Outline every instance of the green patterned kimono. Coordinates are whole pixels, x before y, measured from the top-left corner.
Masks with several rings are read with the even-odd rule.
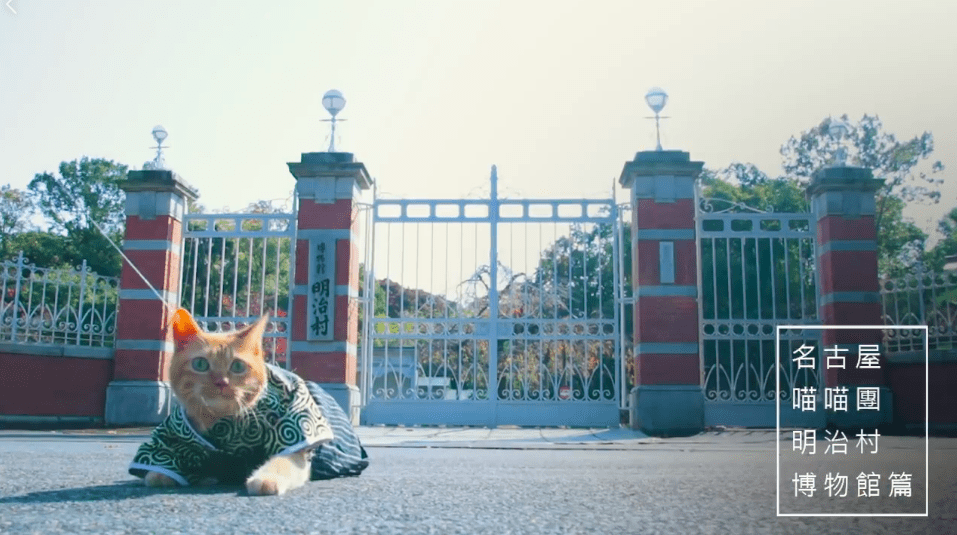
[[[313,450],[334,439],[330,425],[302,379],[291,373],[271,365],[267,365],[268,380],[266,390],[251,413],[240,419],[228,418],[218,420],[205,434],[200,434],[192,427],[182,407],[176,408],[153,432],[150,440],[139,448],[129,468],[131,475],[142,477],[149,471],[163,473],[184,486],[194,484],[211,477],[223,484],[240,484],[271,456],[305,450]]]

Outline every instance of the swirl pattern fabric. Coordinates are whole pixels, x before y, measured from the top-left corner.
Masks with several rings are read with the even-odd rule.
[[[214,477],[221,483],[241,483],[271,456],[305,450],[313,451],[334,439],[333,428],[323,412],[334,412],[331,405],[322,406],[304,380],[288,371],[269,365],[267,369],[268,378],[266,390],[252,410],[240,418],[225,418],[218,421],[205,433],[200,434],[191,426],[183,408],[176,409],[154,430],[149,441],[140,446],[129,468],[131,475],[144,478],[148,471],[156,471],[173,478],[182,485],[195,484],[209,477]]]

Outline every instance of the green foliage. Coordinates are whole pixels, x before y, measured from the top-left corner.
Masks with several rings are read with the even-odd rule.
[[[381,281],[374,281],[372,286],[374,295],[372,317],[379,318],[388,317],[386,309],[386,291]],[[365,299],[366,289],[366,279],[367,275],[365,263],[359,263],[359,295],[361,299]],[[366,321],[367,311],[364,307],[360,307],[358,326],[360,337],[359,343],[362,344],[362,335]],[[379,346],[383,345],[381,341],[377,341]]]
[[[569,236],[560,238],[542,253],[542,257],[530,283],[532,288],[541,287],[544,301],[542,308],[543,317],[564,318],[614,318],[615,310],[614,263],[616,259],[614,252],[614,226],[609,224],[592,225],[589,229],[579,225],[572,226]],[[630,289],[631,279],[630,259],[631,255],[630,228],[626,226],[622,231],[624,238],[621,244],[624,250],[620,252],[627,261],[621,282]]]
[[[290,239],[286,237],[257,237],[251,235],[230,237],[196,237],[186,240],[183,257],[182,305],[200,317],[236,316],[240,317],[257,316],[268,311],[281,315],[288,314],[290,307],[289,290],[291,266]],[[214,230],[225,232],[241,230],[251,234],[261,231],[268,218],[254,218],[241,220],[242,229],[235,229],[235,218],[224,217],[213,221]],[[262,201],[248,205],[242,213],[261,214],[284,214],[283,209]],[[202,222],[191,222],[191,229],[199,230]]]
[[[27,187],[36,197],[37,206],[43,215],[48,218],[54,231],[68,234],[73,229],[95,229],[94,221],[110,234],[122,233],[125,221],[124,207],[125,195],[119,186],[126,179],[127,167],[109,160],[84,158],[59,164],[60,177],[50,173],[38,173]]]
[[[198,198],[186,198],[186,213],[191,214],[203,214],[208,212],[206,206],[200,203]]]
[[[944,167],[940,161],[928,162],[934,148],[933,134],[926,132],[905,141],[898,140],[895,135],[884,131],[882,121],[876,116],[864,115],[856,124],[849,122],[846,114],[840,118],[849,124],[850,131],[845,142],[850,146],[848,164],[872,169],[875,177],[884,179],[884,185],[878,193],[878,208],[876,218],[878,234],[884,232],[885,225],[895,225],[886,219],[894,217],[894,209],[890,200],[895,198],[905,202],[932,203],[939,202]],[[805,183],[815,171],[832,162],[839,143],[827,134],[832,119],[826,118],[821,123],[797,136],[792,136],[781,148],[784,169],[787,175]]]
[[[397,321],[380,324],[380,329],[387,329],[392,335],[402,332],[411,333],[414,327],[413,323],[401,321],[401,318],[455,318],[470,315],[471,311],[455,302],[447,300],[444,296],[431,293],[420,289],[406,288],[389,279],[374,280],[374,318],[395,318]],[[411,347],[417,344],[414,340],[408,339],[399,341],[390,341],[390,347]],[[365,267],[360,263],[360,296],[364,296],[365,288]],[[360,312],[359,328],[362,333],[364,314]],[[382,340],[376,340],[376,348],[385,346]]]
[[[501,318],[529,319],[515,323],[513,337],[497,339],[498,368],[496,377],[488,378],[490,345],[483,335],[476,335],[476,324],[469,321],[440,327],[448,338],[434,339],[423,333],[421,337],[416,336],[415,324],[402,318],[489,318],[488,293],[491,283],[490,266],[481,266],[463,283],[467,299],[456,301],[415,288],[406,288],[390,280],[375,281],[375,317],[396,319],[378,326],[393,334],[404,333],[411,335],[407,340],[388,342],[389,355],[395,360],[400,351],[410,350],[406,359],[416,358],[423,376],[448,379],[451,390],[474,391],[478,399],[488,399],[490,386],[496,388],[498,398],[558,399],[560,387],[569,387],[574,399],[613,399],[618,371],[613,340],[582,340],[569,330],[569,324],[550,320],[598,318],[609,320],[616,318],[614,275],[614,224],[572,226],[568,235],[558,239],[545,250],[533,274],[516,273],[508,266],[499,264],[499,309],[493,313]],[[524,333],[536,337],[544,327],[554,335],[567,334],[569,338],[544,341],[523,338]],[[630,259],[630,231],[623,230],[625,257]],[[611,334],[612,330],[592,325],[586,334]],[[402,388],[405,396],[426,395],[407,385]],[[384,342],[379,339],[374,349],[384,362]],[[626,307],[628,337],[631,330],[631,307]],[[625,267],[626,284],[630,284],[630,260]],[[629,382],[634,363],[628,358]],[[381,379],[372,389],[386,388]],[[396,375],[390,388],[399,388]]]
[[[115,328],[115,315],[118,299],[118,279],[100,276],[81,263],[75,267],[65,264],[58,264],[42,257],[39,264],[24,253],[22,260],[18,255],[0,262],[0,293],[8,320],[2,333],[8,340],[24,343],[34,343],[103,346],[112,345]],[[29,234],[38,237],[57,237],[49,234],[34,232]]]
[[[29,193],[13,188],[8,184],[0,187],[0,260],[5,259],[17,252],[16,248],[11,246],[11,241],[14,236],[27,230],[31,227],[30,219],[34,212],[34,203]]]
[[[756,180],[752,177],[765,175],[751,166],[748,175],[742,178],[740,171],[747,166],[733,163],[729,168],[703,171],[701,181],[705,198],[725,200],[728,204],[723,204],[719,201],[710,201],[716,209],[726,209],[733,202],[761,210],[778,213],[801,213],[810,210],[805,197],[805,185],[793,177],[768,178]],[[879,273],[887,277],[896,277],[907,272],[919,256],[927,237],[925,233],[911,221],[906,220],[903,215],[904,201],[894,197],[886,197],[884,204],[884,216],[882,228],[877,235]],[[785,252],[774,250],[774,257],[780,260]],[[731,254],[740,256],[740,252],[733,246]],[[803,258],[808,258],[809,251],[802,251]],[[748,252],[753,259],[756,253],[753,249]],[[799,252],[795,249],[788,253],[794,255]],[[769,249],[761,254],[773,254]],[[781,265],[775,269],[783,270],[785,266]],[[749,264],[749,269],[753,269],[754,264]]]
[[[877,193],[877,212],[875,222],[877,227],[879,268],[882,276],[895,277],[907,272],[921,255],[928,235],[903,216],[903,209],[909,202],[934,203],[939,201],[943,167],[940,162],[926,163],[933,151],[933,136],[926,132],[907,141],[900,141],[892,134],[885,132],[879,117],[864,115],[852,128],[845,142],[850,147],[848,164],[870,168],[876,177],[884,179],[884,185]],[[772,178],[751,164],[734,163],[722,169],[702,171],[701,181],[705,196],[742,204],[761,210],[777,212],[805,212],[809,209],[804,190],[815,171],[832,163],[838,144],[827,132],[832,120],[828,118],[816,126],[791,138],[781,146],[785,176]]]
[[[528,314],[553,319],[616,318],[615,274],[617,258],[614,244],[616,228],[612,223],[587,226],[573,225],[568,235],[557,240],[543,252],[538,267],[524,289],[503,292],[503,299],[507,305],[509,295],[524,295],[523,305],[536,307]],[[509,390],[540,387],[545,389],[544,396],[553,399],[555,384],[569,385],[575,398],[607,395],[617,373],[612,342],[594,342],[563,341],[540,348],[530,347],[517,339],[512,346],[503,348],[503,366],[517,370],[511,377],[521,377],[522,380],[499,385],[500,395]],[[620,284],[625,288],[632,288],[632,254],[630,225],[623,223],[619,254],[623,260]],[[541,362],[557,383],[539,385],[536,377],[544,372],[533,367],[528,369],[525,359],[526,353],[536,356],[533,365],[541,352]],[[624,309],[624,338],[631,341],[633,334],[633,307],[627,305]],[[626,392],[634,383],[634,363],[629,351],[623,351],[626,362]],[[518,316],[527,311],[517,310]]]
[[[84,158],[78,160],[60,163],[59,176],[49,173],[38,173],[28,185],[29,191],[34,195],[36,206],[49,223],[52,233],[66,235],[68,247],[64,254],[67,262],[76,265],[86,259],[91,268],[98,273],[107,276],[119,276],[122,266],[121,256],[98,230],[97,225],[117,244],[122,240],[125,223],[125,195],[118,185],[126,179],[127,167],[109,160]]]
[[[705,239],[700,242],[701,285],[705,290],[700,297],[704,320],[760,320],[813,318],[817,315],[814,283],[816,272],[812,239],[773,237],[773,231],[786,230],[781,228],[782,224],[790,225],[790,230],[808,230],[807,224],[799,220],[784,223],[770,217],[765,220],[761,218],[732,220],[730,231],[771,231],[766,237],[755,238],[743,233],[738,237],[728,236]],[[771,178],[751,164],[735,163],[724,169],[703,171],[701,177],[702,192],[707,201],[706,208],[716,211],[752,213],[756,210],[775,213],[807,213],[809,209],[804,184],[792,177]],[[705,363],[718,362],[720,348],[712,344],[705,346]],[[702,223],[704,230],[730,230],[719,226],[725,223],[706,219]],[[756,338],[749,345],[761,344]],[[756,345],[752,354],[760,354]]]
[[[928,269],[937,272],[941,271],[947,262],[947,257],[957,255],[957,208],[953,208],[938,224],[938,231],[943,235],[942,239],[937,242],[932,250],[925,255],[925,264]]]
[[[758,169],[752,164],[732,163],[727,167],[716,170],[704,169],[699,177],[704,197],[742,204],[760,210],[781,213],[796,213],[809,211],[809,207],[805,193],[805,187],[795,178],[782,177],[773,179]],[[721,210],[727,206],[718,206]]]
[[[922,256],[927,238],[927,234],[909,220],[905,219],[903,212],[906,203],[901,199],[891,196],[885,196],[882,200],[884,213],[883,222],[877,233],[878,261],[879,274],[885,278],[897,278],[913,270],[915,264]]]
[[[813,283],[815,268],[811,240],[754,239],[722,237],[702,241],[699,253],[704,268],[700,274],[702,287],[718,289],[701,295],[701,304],[705,320],[783,320],[815,317]],[[878,118],[865,115],[852,129],[846,144],[851,148],[848,164],[870,168],[876,177],[886,179],[878,193],[876,218],[879,273],[885,277],[897,278],[912,271],[924,248],[926,234],[902,214],[907,202],[932,203],[939,201],[942,166],[939,162],[922,164],[933,152],[933,138],[928,132],[903,143],[884,131]],[[719,200],[711,202],[715,210],[748,211],[745,207],[777,213],[803,213],[809,210],[804,190],[814,172],[831,163],[838,144],[828,133],[831,119],[824,119],[819,125],[787,141],[782,147],[784,177],[772,178],[751,164],[734,163],[720,170],[704,170],[701,179],[704,196]],[[725,369],[735,369],[730,346],[714,343],[703,346],[705,367],[720,364]],[[957,251],[957,236],[938,245],[933,258],[935,267],[942,266],[945,254]],[[744,338],[732,342],[741,345],[736,354],[768,355],[759,351],[760,340]],[[760,371],[770,369],[771,362],[762,362],[757,371],[744,370],[753,385],[762,379]],[[941,231],[951,236],[957,228],[956,210],[950,224],[942,224]],[[707,378],[706,388],[717,391],[720,379],[715,373]],[[726,334],[758,334],[744,331],[732,324]],[[765,223],[751,220],[754,225]]]
[[[18,340],[40,343],[57,344],[72,344],[96,346],[112,346],[118,299],[118,288],[116,279],[107,279],[90,271],[82,272],[78,269],[64,268],[34,271],[30,279],[22,281],[20,300],[28,308],[32,322],[19,333]]]
[[[10,260],[18,251],[23,251],[25,257],[32,263],[38,266],[53,268],[62,267],[73,267],[75,258],[70,248],[68,237],[41,231],[29,231],[9,236],[9,247],[12,252],[3,259]]]

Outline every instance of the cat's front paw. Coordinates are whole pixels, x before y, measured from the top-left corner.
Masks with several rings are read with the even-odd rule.
[[[149,487],[175,487],[179,485],[175,480],[161,473],[149,471],[144,478],[145,485]]]
[[[287,490],[278,480],[267,477],[257,477],[253,476],[248,479],[246,483],[247,492],[251,495],[260,496],[281,494]]]
[[[277,495],[282,494],[289,490],[302,486],[309,480],[310,468],[309,458],[311,454],[306,451],[300,451],[287,455],[277,455],[271,458],[263,465],[256,470],[247,478],[246,485],[249,494],[258,496],[267,495]]]

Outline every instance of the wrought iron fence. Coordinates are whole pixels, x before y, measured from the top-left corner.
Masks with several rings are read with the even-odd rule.
[[[69,345],[99,347],[113,347],[115,334],[119,278],[105,277],[92,272],[85,261],[77,268],[42,268],[30,263],[21,250],[16,259],[0,262],[0,340],[15,343]]]
[[[371,320],[370,343],[379,360],[370,367],[382,376],[371,388],[371,398],[383,400],[408,400],[617,401],[620,373],[615,293],[615,225],[618,217],[608,200],[565,223],[561,210],[566,204],[581,207],[582,201],[545,201],[532,202],[534,207],[546,206],[552,216],[505,215],[491,227],[487,210],[477,224],[466,220],[468,215],[426,217],[387,209],[406,204],[429,207],[431,213],[455,201],[379,201],[377,238],[384,237],[382,264],[377,266],[385,277],[375,283],[382,296],[382,310]],[[483,241],[491,232],[499,239],[497,275],[493,277]],[[401,380],[403,372],[418,377],[418,388]],[[497,340],[496,363],[492,363],[491,339]],[[389,253],[397,247],[412,259]],[[501,205],[519,204],[526,201],[501,201]],[[478,201],[460,201],[474,207]]]
[[[943,350],[952,349],[957,341],[957,272],[934,273],[925,271],[906,275],[902,278],[881,280],[881,287],[884,325],[890,326],[927,325],[929,350]],[[890,353],[924,350],[923,329],[884,329],[885,346]]]
[[[776,343],[775,327],[784,324],[796,325],[817,323],[817,272],[814,253],[816,229],[811,213],[785,213],[769,212],[726,200],[703,197],[699,194],[697,201],[697,224],[699,287],[699,329],[703,387],[708,402],[767,403],[774,401],[776,391],[775,364],[776,349],[791,351],[806,340],[805,334],[798,331],[787,333]],[[792,366],[779,369],[781,385],[789,385],[781,394],[782,400],[789,400],[794,386],[818,386],[820,378],[816,370],[798,369]]]
[[[272,315],[264,337],[264,349],[269,362],[287,366],[288,340],[291,329],[290,305],[291,269],[295,261],[296,213],[208,214],[188,214],[184,221],[184,241],[181,290],[181,305],[191,311],[201,326],[210,332],[223,332],[243,327],[267,311]]]
[[[361,374],[369,422],[503,424],[565,425],[569,422],[618,423],[624,368],[621,361],[620,312],[620,218],[614,199],[518,199],[499,197],[497,171],[493,166],[488,199],[374,199],[370,228],[375,240],[364,265],[368,270],[364,293],[366,302]]]

